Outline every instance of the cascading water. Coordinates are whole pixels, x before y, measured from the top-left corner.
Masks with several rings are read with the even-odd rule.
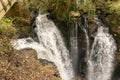
[[[96,18],[96,22],[98,25],[98,29],[95,37],[94,40],[91,51],[89,56],[88,63],[88,80],[111,80],[111,76],[114,68],[114,64],[113,63],[116,49],[116,45],[114,40],[112,36],[113,35],[110,35],[107,27],[104,27],[102,23]]]
[[[40,13],[36,19],[36,26],[35,31],[37,35],[39,41],[38,42],[34,41],[31,37],[27,38],[19,39],[15,41],[12,42],[13,45],[15,49],[20,50],[20,49],[31,48],[35,50],[39,59],[45,59],[54,63],[57,67],[61,76],[62,80],[76,80],[76,75],[78,67],[79,60],[83,60],[81,59],[78,60],[80,53],[79,55],[78,48],[78,26],[79,26],[80,26],[83,31],[85,35],[86,43],[85,41],[86,47],[86,60],[85,60],[88,64],[88,68],[87,79],[90,80],[110,80],[111,78],[112,73],[114,65],[113,63],[114,59],[114,55],[116,50],[116,45],[112,35],[110,35],[107,27],[103,27],[105,26],[96,18],[96,23],[98,24],[98,28],[95,38],[94,36],[94,40],[91,51],[90,50],[89,45],[90,45],[89,41],[90,42],[87,29],[88,29],[88,25],[86,16],[83,16],[83,23],[82,25],[77,25],[79,24],[76,22],[74,22],[74,24],[71,28],[70,40],[71,48],[70,47],[71,57],[69,52],[65,46],[64,42],[59,31],[55,25],[52,21],[47,19],[46,15],[42,15]],[[82,69],[81,67],[80,71]],[[81,41],[83,41],[82,39]],[[83,66],[82,64],[81,66]]]
[[[78,26],[77,22],[73,22],[71,26],[70,27],[70,42],[71,48],[70,49],[71,55],[73,66],[75,71],[77,71],[78,57],[78,33],[77,35],[78,31]]]
[[[40,58],[48,60],[54,62],[54,63],[57,67],[61,76],[62,80],[75,80],[75,73],[73,67],[72,62],[70,58],[69,52],[65,46],[65,45],[59,31],[55,25],[50,19],[49,21],[45,15],[43,15],[39,14],[37,18],[36,19],[36,23],[37,27],[35,29],[36,32],[39,40],[39,42],[36,42],[31,38],[17,39],[19,40],[15,41],[12,42],[14,47],[18,50],[27,48],[31,48],[35,50],[37,53],[38,58]]]
[[[81,18],[76,18],[70,26],[70,46],[71,44],[70,48],[71,47],[70,49],[72,61],[74,69],[76,73],[76,75],[78,78],[82,77],[80,78],[85,78],[86,68],[85,70],[87,59],[88,59],[89,51],[90,51],[89,46],[89,41],[88,28],[88,24],[87,17],[86,15],[82,15]],[[87,55],[87,56],[85,59],[85,55]]]

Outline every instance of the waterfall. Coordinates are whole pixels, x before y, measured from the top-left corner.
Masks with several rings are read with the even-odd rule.
[[[81,18],[76,18],[72,23],[70,26],[70,49],[72,61],[73,66],[75,73],[76,71],[76,75],[79,79],[80,77],[85,78],[86,69],[85,69],[89,53],[90,49],[89,51],[89,41],[88,28],[88,24],[87,17],[86,15],[82,15]],[[85,55],[87,55],[86,59],[85,56]]]
[[[30,48],[35,50],[37,54],[38,59],[45,59],[49,61],[52,61],[57,67],[59,71],[60,75],[62,79],[63,80],[75,80],[75,74],[72,63],[69,53],[69,52],[65,46],[63,39],[60,33],[60,32],[52,21],[47,19],[46,15],[43,15],[39,14],[36,19],[36,26],[35,31],[39,40],[39,42],[34,41],[33,39],[29,37],[29,38],[18,39],[18,40],[12,42],[13,45],[15,49],[19,50],[27,48]]]
[[[78,65],[77,67],[78,63],[78,33],[77,35],[78,31],[78,26],[77,22],[73,22],[70,26],[70,51],[73,65],[75,71],[77,72],[77,69]]]
[[[109,29],[103,25],[101,21],[97,18],[95,18],[95,22],[97,23],[98,27],[96,34],[94,37],[94,41],[90,51],[90,42],[88,28],[88,23],[87,18],[84,14],[82,18],[81,19],[81,23],[83,24],[79,24],[77,21],[73,22],[73,23],[70,28],[70,54],[65,45],[62,37],[59,30],[58,30],[56,26],[51,20],[47,19],[46,15],[43,15],[39,14],[36,19],[36,26],[34,29],[37,35],[39,41],[38,42],[31,38],[32,37],[24,38],[12,41],[12,43],[15,49],[19,50],[29,48],[33,49],[36,51],[38,59],[45,59],[54,63],[57,67],[61,76],[62,80],[76,80],[77,69],[78,70],[82,70],[77,72],[84,72],[86,75],[87,73],[87,79],[90,80],[111,80],[111,76],[114,69],[114,65],[113,63],[116,49],[116,45],[114,40],[111,34],[109,34]],[[78,35],[80,35],[78,31],[79,28],[77,27],[80,27],[82,31],[81,30],[81,34],[83,31],[84,37],[86,38],[81,38],[81,40],[78,40]],[[86,66],[86,62],[88,67],[88,72],[86,73],[86,71],[82,71],[83,68],[84,70],[83,66]],[[77,46],[81,46],[81,50],[80,48],[81,51],[83,46],[84,48],[84,50],[79,53],[79,47]],[[83,65],[81,65],[79,67],[79,63]],[[79,62],[77,61],[82,60]],[[84,57],[85,55],[86,57],[86,58]],[[84,44],[85,46],[82,45]]]
[[[96,36],[94,37],[94,41],[92,47],[88,60],[88,80],[111,80],[111,76],[114,68],[114,64],[113,63],[116,49],[116,45],[114,40],[112,36],[112,35],[109,34],[109,32],[108,28],[103,25],[100,20],[96,18],[96,22],[98,26],[97,33],[96,31]]]

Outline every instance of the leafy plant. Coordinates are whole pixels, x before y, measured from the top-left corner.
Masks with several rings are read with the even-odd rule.
[[[12,26],[14,26],[13,21],[12,19],[6,18],[2,18],[2,20],[0,20],[0,35],[2,36],[6,36],[10,38],[11,38],[15,35],[17,31],[15,27]]]
[[[120,12],[120,0],[113,0],[115,1],[107,0],[35,0],[37,1],[31,0],[24,0],[24,1],[29,8],[35,8],[40,9],[41,12],[47,12],[47,10],[51,9],[53,11],[54,15],[58,20],[65,21],[69,21],[70,19],[69,20],[70,16],[69,15],[71,11],[76,11],[74,12],[79,11],[81,13],[87,13],[89,18],[93,18],[95,14],[96,15],[99,11],[99,10],[103,10],[101,11],[110,13],[115,13],[119,14]]]
[[[120,0],[116,0],[118,1],[112,1],[109,6],[110,7],[109,11],[110,13],[114,13],[118,15],[120,15]]]

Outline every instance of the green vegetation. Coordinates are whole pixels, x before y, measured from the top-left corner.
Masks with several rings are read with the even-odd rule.
[[[10,39],[15,38],[16,34],[17,31],[15,27],[14,28],[13,20],[8,18],[2,18],[4,19],[0,20],[0,54],[7,54],[11,52],[12,51],[12,47],[10,43]]]
[[[16,29],[14,26],[13,21],[12,19],[6,18],[2,18],[2,20],[0,20],[0,36],[5,36],[11,38],[16,35],[17,30]]]
[[[87,13],[89,16],[89,18],[95,17],[93,16],[98,13],[99,13],[99,10],[105,12],[113,14],[111,13],[117,13],[119,16],[120,10],[120,0],[113,0],[115,1],[107,0],[35,0],[37,1],[31,0],[24,0],[24,2],[29,9],[31,9],[35,8],[40,9],[41,12],[47,12],[47,10],[52,10],[57,19],[63,21],[69,21],[70,17],[71,10],[72,11],[79,11],[80,15],[82,13]]]
[[[120,16],[120,0],[115,0],[117,1],[112,1],[110,5],[109,4],[110,9],[109,9],[111,13],[112,13],[116,14]]]

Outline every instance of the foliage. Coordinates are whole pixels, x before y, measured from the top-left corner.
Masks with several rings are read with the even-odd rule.
[[[109,12],[112,13],[119,15],[120,15],[120,0],[116,0],[118,1],[112,1],[109,6],[110,7]]]
[[[41,13],[47,12],[48,10],[52,10],[52,11],[58,20],[64,20],[68,19],[69,15],[68,16],[71,6],[71,4],[75,3],[73,2],[74,0],[71,2],[71,0],[35,0],[37,1],[31,0],[24,0],[25,5],[31,10],[32,9],[36,9],[34,8],[39,9],[40,9]]]
[[[17,31],[15,27],[12,26],[14,26],[13,21],[12,19],[6,18],[2,18],[4,19],[0,20],[0,36],[6,36],[10,38],[11,38],[15,35]]]
[[[93,1],[94,0],[75,0],[77,1],[76,6],[77,4],[77,10],[79,10],[83,12],[81,13],[86,13],[91,17],[93,17],[95,14],[96,10],[95,5]]]
[[[47,10],[51,9],[58,20],[60,20],[64,21],[69,20],[70,15],[69,17],[69,15],[71,11],[79,11],[81,13],[88,13],[89,17],[94,17],[94,15],[95,15],[99,12],[96,10],[101,9],[103,11],[108,12],[112,12],[116,10],[116,13],[120,12],[118,11],[119,7],[119,0],[112,1],[108,0],[35,0],[37,1],[31,0],[24,0],[24,2],[28,8],[33,9],[31,8],[35,8],[40,9],[41,12],[47,12]]]
[[[69,20],[69,13],[72,9],[71,10],[72,6],[71,7],[72,3],[71,4],[70,0],[56,0],[54,2],[50,2],[54,4],[53,5],[52,8],[54,13],[56,14],[56,18],[59,20],[65,21]],[[73,1],[73,3],[74,3],[74,2]]]
[[[16,29],[14,26],[13,21],[13,19],[7,18],[6,19],[5,17],[1,19],[0,22],[0,55],[3,54],[8,54],[12,52],[12,46],[10,42],[10,39],[15,38],[17,30]]]

